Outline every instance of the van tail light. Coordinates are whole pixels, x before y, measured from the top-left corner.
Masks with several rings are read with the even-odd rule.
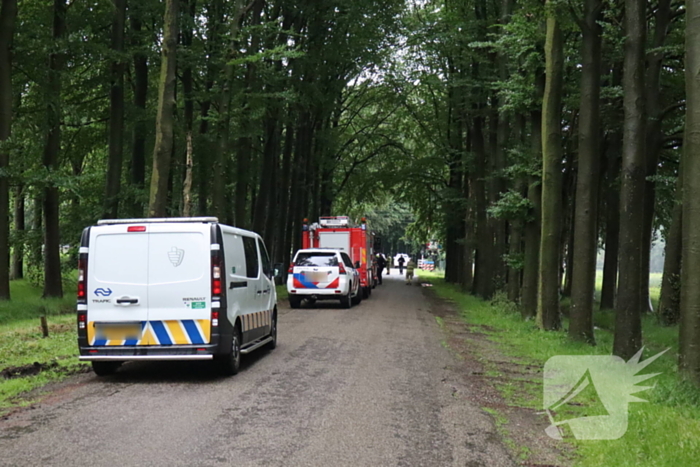
[[[83,331],[86,327],[87,317],[85,312],[79,312],[77,321],[78,323],[78,329]]]
[[[78,261],[78,272],[77,295],[77,299],[84,302],[86,300],[87,284],[87,258],[80,258]]]
[[[221,270],[221,258],[217,251],[211,258],[211,274],[212,295],[212,299],[220,299],[222,291]]]
[[[346,274],[346,270],[343,263],[339,263],[339,274],[344,275]]]
[[[290,263],[290,265],[288,269],[288,273],[291,274],[293,273],[294,263],[292,263],[294,262]]]
[[[219,311],[217,310],[212,310],[211,315],[211,326],[213,327],[217,327],[219,324]]]

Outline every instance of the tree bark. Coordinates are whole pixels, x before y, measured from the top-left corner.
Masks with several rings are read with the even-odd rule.
[[[645,51],[646,29],[646,0],[625,0],[625,29],[626,33],[623,84],[624,129],[623,142],[622,179],[620,203],[620,248],[618,297],[616,305],[616,314],[613,353],[626,360],[632,357],[641,347],[641,281],[643,230],[644,213],[639,207],[639,201],[644,199],[645,171]]]
[[[584,6],[584,15],[582,27],[583,37],[583,63],[581,89],[581,105],[579,117],[579,149],[574,230],[575,232],[573,250],[575,261],[573,265],[569,334],[572,339],[595,343],[593,327],[593,315],[598,238],[598,204],[600,169],[600,102],[602,29],[599,22],[602,17],[603,0],[586,0]]]
[[[159,81],[159,97],[157,113],[153,159],[153,167],[150,192],[148,213],[149,217],[167,217],[168,188],[173,142],[173,115],[175,103],[176,54],[178,31],[178,16],[179,0],[166,0],[165,6],[162,60]]]
[[[12,280],[22,279],[24,276],[24,250],[25,216],[25,199],[24,184],[17,187],[14,204],[14,229],[17,234],[18,240],[14,246],[11,261],[11,271],[10,275]]]
[[[116,58],[111,62],[110,79],[110,109],[108,158],[103,215],[106,218],[118,218],[119,198],[123,159],[124,121],[124,76],[125,64],[123,58],[127,0],[113,0],[114,11],[111,38],[111,50]]]
[[[547,26],[545,49],[546,81],[543,101],[542,120],[543,143],[542,224],[538,293],[537,324],[545,330],[555,330],[560,328],[559,290],[560,286],[560,242],[562,219],[562,139],[561,121],[562,111],[561,107],[563,80],[563,42],[561,28],[551,0],[546,0]]]
[[[12,55],[11,48],[18,9],[16,0],[2,0],[0,7],[0,145],[10,137],[11,130],[13,97],[12,92]],[[0,245],[9,246],[9,181],[7,176],[0,174]],[[9,247],[2,247],[0,251],[0,300],[10,300],[10,256]],[[0,148],[0,172],[5,171],[9,166],[9,153]]]
[[[686,115],[682,167],[683,178],[682,247],[681,295],[681,313],[679,355],[679,367],[682,373],[700,387],[700,289],[698,285],[700,281],[700,0],[687,0],[686,5],[686,45],[685,68],[686,90]]]
[[[148,89],[148,66],[147,57],[143,51],[138,49],[143,48],[143,41],[141,37],[142,24],[141,13],[136,6],[136,11],[131,13],[130,19],[132,38],[132,46],[137,49],[133,56],[134,76],[134,93],[133,102],[136,109],[136,116],[133,129],[132,140],[132,151],[130,171],[130,177],[132,186],[138,193],[145,188],[145,164],[147,127],[146,112]],[[131,216],[142,217],[144,212],[144,203],[135,195],[130,201]]]
[[[66,31],[66,0],[54,0],[53,15],[53,30],[54,48],[49,57],[49,71],[47,99],[47,108],[48,130],[43,156],[43,164],[49,175],[56,174],[60,167],[59,155],[61,142],[61,128],[62,106],[61,100],[62,80],[61,75],[65,65],[65,55],[62,50]],[[44,213],[44,298],[63,296],[60,260],[59,198],[59,190],[54,181],[49,181],[44,189],[43,209]]]

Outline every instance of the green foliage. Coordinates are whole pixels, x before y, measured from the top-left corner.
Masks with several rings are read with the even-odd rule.
[[[528,222],[533,220],[532,211],[534,207],[529,199],[525,198],[521,193],[511,189],[501,195],[500,199],[493,204],[488,210],[488,213],[495,218],[513,221]]]

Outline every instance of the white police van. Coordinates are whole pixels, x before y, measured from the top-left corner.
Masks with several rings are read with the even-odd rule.
[[[90,361],[96,374],[103,375],[113,373],[124,361],[145,360],[214,360],[223,372],[230,375],[238,373],[241,356],[263,346],[275,348],[277,336],[277,313],[274,277],[280,270],[274,270],[261,237],[255,233],[221,224],[213,217],[181,218],[102,220],[82,232],[79,261],[78,302],[78,340],[81,360]]]

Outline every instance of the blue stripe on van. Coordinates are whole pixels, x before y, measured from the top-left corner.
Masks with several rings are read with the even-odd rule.
[[[167,331],[162,321],[150,321],[151,325],[155,333],[160,345],[172,345],[172,342]]]
[[[130,340],[126,340],[124,343],[125,346],[135,346],[138,344],[139,340],[137,339],[128,339]]]
[[[107,340],[105,339],[96,339],[93,345],[96,346],[106,346],[107,344]]]
[[[204,341],[201,336],[199,330],[195,324],[194,320],[182,320],[182,323],[187,333],[190,340],[191,344],[204,344]]]

